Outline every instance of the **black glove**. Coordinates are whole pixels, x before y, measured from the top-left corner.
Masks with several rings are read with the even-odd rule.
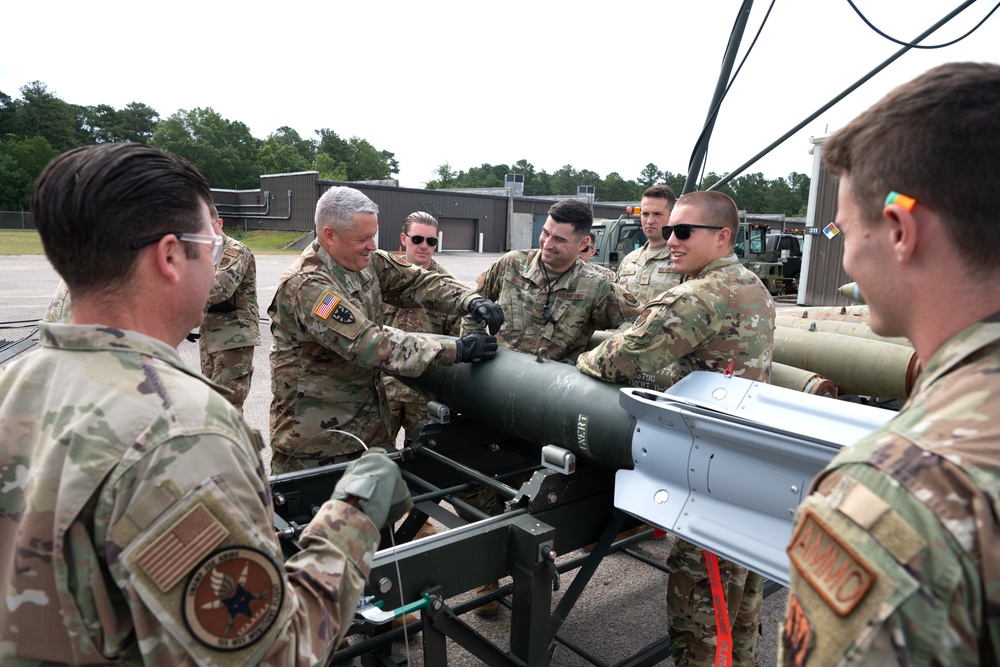
[[[380,530],[385,527],[394,523],[414,506],[408,489],[402,478],[398,465],[388,458],[382,450],[369,449],[358,459],[350,463],[341,479],[337,484],[332,495],[333,500],[345,500],[352,496],[359,498],[358,506]]]
[[[481,332],[476,332],[465,336],[456,340],[457,350],[457,363],[473,363],[491,359],[496,355],[498,345],[495,337]]]
[[[495,335],[500,329],[504,321],[504,316],[502,311],[498,305],[492,301],[481,297],[477,297],[471,301],[468,307],[468,312],[479,322],[485,325],[491,335]]]

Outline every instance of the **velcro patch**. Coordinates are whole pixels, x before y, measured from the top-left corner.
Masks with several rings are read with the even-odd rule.
[[[633,307],[638,307],[639,303],[638,299],[632,294],[630,292],[626,292],[623,296],[624,301],[629,305]]]
[[[411,265],[405,257],[401,255],[395,255],[390,253],[386,253],[386,256],[395,263],[400,266],[407,267]]]
[[[341,298],[328,291],[314,308],[313,314],[325,320],[331,315],[340,303]]]
[[[246,547],[234,547],[220,550],[203,561],[192,574],[185,587],[182,602],[183,618],[188,629],[197,641],[211,648],[222,651],[236,651],[246,648],[264,636],[278,618],[284,595],[284,588],[278,567],[269,556],[258,550]]]
[[[651,313],[651,309],[647,308],[637,317],[635,321],[633,326],[636,328],[641,327],[646,321]]]
[[[583,293],[566,293],[559,295],[562,298],[570,300],[582,300],[587,298],[587,295]]]
[[[331,316],[336,321],[346,324],[350,324],[356,322],[353,312],[345,306],[341,304],[334,309]]]
[[[162,592],[169,592],[179,581],[195,564],[209,553],[229,534],[228,529],[200,502],[169,527],[165,533],[158,538],[138,556],[137,562],[140,567]]]
[[[640,279],[640,284],[645,286],[650,284],[651,276],[650,274],[644,274]]]
[[[797,667],[804,665],[813,646],[815,638],[813,626],[808,614],[797,595],[791,594],[788,601],[782,636],[784,660],[785,664],[791,663]]]
[[[627,269],[623,269],[619,271],[619,277],[625,277],[634,275],[636,273],[636,269],[632,268]]]
[[[877,575],[859,557],[852,547],[843,542],[828,529],[813,512],[810,508],[805,515],[787,549],[790,558],[804,578],[838,616],[846,616],[860,603],[877,579]]]
[[[230,247],[231,248],[226,248],[223,252],[223,256],[233,257],[234,259],[239,258],[240,253],[239,253],[238,249]]]

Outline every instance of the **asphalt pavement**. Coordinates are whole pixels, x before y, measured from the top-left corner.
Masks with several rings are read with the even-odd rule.
[[[606,664],[614,664],[660,637],[665,631],[667,574],[625,553],[615,553],[605,558],[581,599],[563,625],[561,634],[591,652]],[[40,255],[0,256],[0,340],[16,340],[28,334],[36,321],[43,315],[59,279],[46,258]],[[261,324],[262,344],[255,351],[253,380],[244,411],[247,422],[267,437],[271,393],[268,357],[271,341],[269,326]],[[262,318],[266,319],[266,309],[275,292],[278,280],[295,256],[257,254],[258,300]],[[501,255],[466,252],[444,252],[436,256],[439,262],[460,280],[472,281]],[[783,590],[766,599],[763,624],[764,632],[758,665],[775,665],[776,629],[783,613],[785,594]],[[462,618],[502,649],[507,649],[510,610],[502,607],[500,613],[492,619],[481,619],[470,613]],[[670,548],[670,539],[645,541],[635,547],[636,552],[656,562],[663,563]],[[571,667],[590,664],[562,645],[557,645],[550,664],[554,667]],[[423,667],[418,634],[406,645],[400,641],[394,646],[401,655],[408,652],[411,667]],[[449,665],[462,666],[483,664],[458,646],[449,647]],[[197,344],[185,342],[178,348],[182,356],[194,369],[199,367]],[[561,590],[566,590],[573,575],[564,575]],[[581,552],[571,552],[560,557],[560,561],[578,556]],[[472,596],[466,593],[449,602],[456,603]],[[265,463],[269,468],[270,448],[265,450]],[[555,593],[553,602],[558,602],[562,593]],[[670,665],[668,660],[657,664]]]

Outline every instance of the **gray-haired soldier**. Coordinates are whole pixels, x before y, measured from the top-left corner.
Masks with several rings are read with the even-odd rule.
[[[239,412],[198,374],[185,366],[175,348],[200,321],[224,245],[212,229],[210,188],[201,174],[183,159],[141,144],[106,144],[75,149],[56,158],[37,179],[31,206],[47,255],[74,295],[70,322],[40,324],[40,348],[0,373],[0,647],[0,664],[322,665],[346,632],[378,542],[379,528],[399,517],[412,503],[396,466],[381,453],[369,453],[351,467],[299,539],[305,550],[284,564],[274,531],[267,482],[260,458],[261,440],[244,422]]]

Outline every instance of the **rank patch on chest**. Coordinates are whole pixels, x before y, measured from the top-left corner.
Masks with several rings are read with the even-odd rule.
[[[236,651],[247,647],[259,640],[273,625],[277,619],[283,601],[284,589],[278,567],[269,556],[255,549],[244,547],[221,549],[200,563],[187,582],[181,604],[185,625],[197,641],[213,649],[224,651]]]
[[[341,299],[331,292],[326,292],[325,294],[318,304],[314,308],[313,313],[322,319],[328,319],[331,314],[340,303]]]
[[[861,602],[877,579],[877,575],[859,557],[854,549],[834,535],[812,510],[808,510],[787,550],[791,560],[803,577],[838,616],[846,616]]]

